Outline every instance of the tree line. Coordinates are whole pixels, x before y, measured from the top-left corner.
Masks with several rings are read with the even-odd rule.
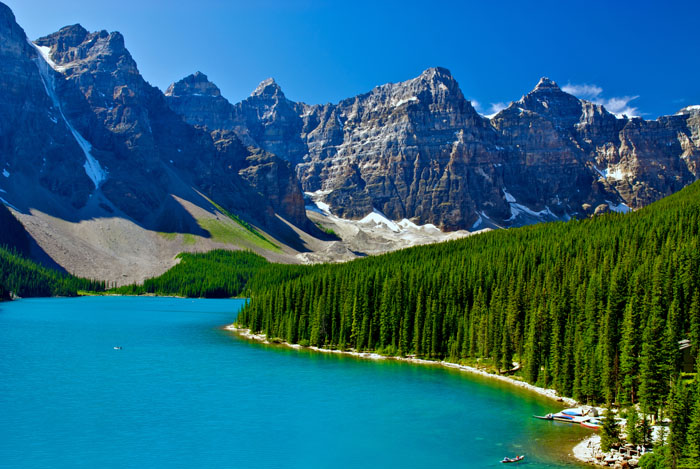
[[[13,248],[0,246],[0,300],[9,300],[11,294],[22,297],[76,296],[79,290],[92,291],[104,291],[106,282],[81,278],[49,268],[44,267],[25,257]]]
[[[238,315],[238,323],[258,332],[293,343],[490,365],[503,372],[519,362],[522,378],[531,383],[556,389],[559,393],[590,403],[639,404],[646,414],[657,414],[669,396],[670,384],[682,366],[678,342],[689,338],[697,354],[700,333],[700,187],[697,183],[634,214],[610,214],[592,219],[538,225],[492,232],[442,244],[414,248],[342,264],[307,267],[274,267],[286,273],[287,280],[259,275],[252,276],[245,292],[252,300]]]

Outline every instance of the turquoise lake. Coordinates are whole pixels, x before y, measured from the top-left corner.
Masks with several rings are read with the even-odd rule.
[[[563,408],[555,402],[502,383],[435,366],[419,366],[390,360],[376,361],[253,343],[220,328],[234,320],[242,300],[202,300],[138,297],[89,297],[70,299],[29,299],[0,304],[0,468],[242,467],[327,468],[499,467],[500,458],[525,453],[528,467],[576,467],[566,455],[590,430],[568,424],[538,421],[530,416]]]

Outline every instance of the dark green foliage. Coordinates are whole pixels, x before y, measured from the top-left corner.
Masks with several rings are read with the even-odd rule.
[[[90,280],[79,278],[44,267],[28,259],[30,248],[29,238],[24,228],[11,212],[4,205],[0,204],[0,301],[9,300],[12,294],[22,297],[75,296],[79,290],[94,291],[103,291],[105,287],[104,282]]]
[[[148,279],[141,285],[130,285],[117,288],[111,291],[118,294],[135,295],[142,294],[173,295],[190,297],[227,298],[240,295],[251,277],[270,265],[263,257],[247,251],[232,251],[216,250],[205,254],[182,253],[178,255],[179,263],[159,277]],[[270,273],[268,278],[272,280],[276,278],[283,279],[276,273]]]
[[[700,467],[700,399],[699,390],[696,383],[696,388],[693,393],[689,397],[689,405],[691,413],[689,417],[688,430],[686,436],[687,440],[685,449],[681,463],[681,467]]]
[[[639,461],[639,467],[647,469],[669,469],[672,467],[668,461],[668,457],[667,455],[668,451],[666,447],[665,447],[655,449],[653,453],[648,453],[642,456]]]
[[[644,413],[651,413],[656,415],[668,391],[669,363],[670,359],[664,338],[665,327],[661,306],[652,308],[643,334],[641,358],[639,399]]]
[[[608,452],[611,448],[620,446],[620,429],[613,414],[608,408],[605,413],[600,431],[601,437],[600,443],[602,451]]]
[[[627,410],[627,419],[626,430],[627,442],[633,445],[639,445],[643,443],[642,434],[642,430],[640,427],[639,417],[636,408],[632,407]]]
[[[652,428],[650,419],[648,415],[642,413],[642,419],[640,422],[639,426],[641,441],[641,445],[645,446],[649,446],[653,443],[652,436]]]
[[[689,404],[688,399],[688,391],[685,385],[679,377],[673,384],[669,397],[667,409],[668,416],[670,419],[670,425],[667,446],[669,450],[669,456],[672,467],[676,468],[685,447],[688,425]]]
[[[0,299],[9,299],[9,293],[22,297],[76,296],[79,290],[94,291],[103,291],[105,286],[103,282],[84,279],[43,267],[30,260],[23,257],[16,251],[0,247]]]
[[[320,223],[316,222],[315,225],[322,231],[326,234],[334,238],[339,239],[341,238],[335,232],[335,231],[330,228],[325,227],[325,226]]]
[[[522,376],[528,381],[553,387],[561,393],[588,402],[611,402],[617,399],[628,405],[642,401],[644,412],[656,413],[667,397],[669,379],[676,371],[675,340],[700,334],[700,319],[694,317],[700,307],[700,186],[698,182],[676,194],[635,213],[624,215],[611,214],[587,220],[545,224],[488,233],[457,241],[409,249],[341,264],[302,267],[278,266],[270,270],[289,277],[286,281],[255,275],[247,286],[252,302],[239,314],[238,323],[297,344],[303,339],[314,345],[459,361],[487,363],[501,370],[511,369],[513,362],[520,363]]]

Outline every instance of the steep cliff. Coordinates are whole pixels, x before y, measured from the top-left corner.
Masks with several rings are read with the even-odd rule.
[[[210,132],[187,123],[168,106],[162,92],[144,81],[119,32],[90,32],[75,24],[31,43],[9,9],[0,4],[0,200],[13,211],[42,251],[71,272],[118,282],[139,280],[161,272],[173,264],[174,254],[183,250],[207,250],[224,245],[282,253],[259,233],[251,235],[248,222],[275,236],[284,236],[295,247],[287,254],[292,255],[304,245],[286,221],[303,229],[308,227],[301,188],[289,163],[272,154],[245,147],[234,133]]]
[[[370,92],[335,104],[309,105],[288,100],[273,79],[262,82],[250,97],[238,104],[225,103],[218,90],[199,75],[201,89],[216,89],[210,97],[193,87],[187,100],[169,98],[169,105],[190,122],[235,131],[245,142],[273,153],[293,163],[304,190],[322,198],[336,216],[359,219],[377,209],[393,220],[410,219],[418,224],[433,223],[446,230],[515,225],[584,216],[607,210],[624,211],[642,206],[680,189],[697,178],[698,148],[698,111],[692,106],[677,114],[652,121],[615,116],[600,106],[565,93],[551,79],[543,78],[531,91],[489,120],[477,113],[463,95],[454,77],[444,68],[430,68],[413,80],[380,86]],[[170,87],[182,89],[195,75]]]

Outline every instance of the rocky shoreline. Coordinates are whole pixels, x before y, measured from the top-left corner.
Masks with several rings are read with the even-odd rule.
[[[411,357],[385,356],[377,353],[369,352],[359,352],[352,350],[327,349],[313,346],[303,347],[297,344],[293,344],[283,341],[270,341],[265,334],[253,334],[250,329],[239,327],[234,323],[224,327],[224,329],[234,332],[245,338],[269,344],[274,343],[297,349],[304,348],[323,353],[333,353],[353,356],[362,358],[378,360],[393,360],[425,365],[437,365],[479,375],[509,383],[515,386],[529,390],[569,406],[574,406],[579,405],[577,401],[571,398],[559,396],[555,390],[540,387],[506,376],[493,374],[475,367],[453,363],[445,361],[438,361],[422,359]]]
[[[540,387],[506,376],[490,373],[472,366],[462,365],[445,361],[436,361],[409,357],[387,356],[371,352],[359,352],[351,350],[347,351],[334,349],[327,349],[313,346],[303,347],[297,344],[292,344],[283,341],[273,342],[293,348],[304,348],[315,351],[325,353],[332,353],[348,355],[362,358],[378,360],[393,360],[425,365],[437,365],[479,375],[509,383],[515,386],[529,390],[569,406],[574,406],[579,405],[577,401],[571,398],[559,396],[555,390]],[[235,323],[224,327],[224,329],[234,332],[245,338],[269,344],[273,343],[267,338],[265,334],[253,334],[250,329],[238,327]]]
[[[297,344],[293,344],[283,341],[270,341],[265,334],[254,334],[249,328],[240,327],[234,323],[224,327],[225,330],[232,331],[244,338],[268,344],[274,343],[297,349],[303,348],[323,353],[331,353],[340,354],[375,360],[394,360],[423,365],[437,365],[502,381],[533,392],[568,406],[574,407],[580,404],[576,400],[568,397],[559,396],[555,390],[540,387],[506,376],[493,374],[474,367],[443,361],[435,361],[410,357],[385,356],[377,353],[369,352],[359,352],[352,350],[347,351],[334,349],[327,349],[313,346],[303,347]],[[580,462],[591,464],[599,464],[596,455],[600,453],[600,435],[594,434],[584,439],[573,448],[571,455]]]

